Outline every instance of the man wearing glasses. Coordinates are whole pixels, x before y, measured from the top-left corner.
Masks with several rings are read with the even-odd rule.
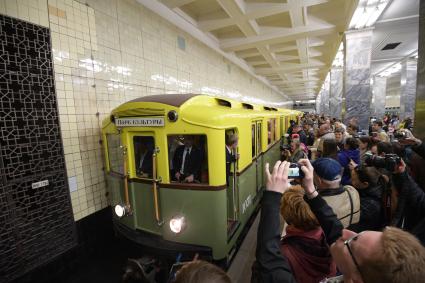
[[[414,236],[397,228],[387,227],[383,232],[367,231],[357,234],[344,228],[332,210],[319,195],[313,184],[313,168],[307,158],[299,161],[305,176],[302,180],[302,185],[305,191],[305,198],[319,222],[325,234],[333,258],[343,276],[329,279],[324,278],[321,282],[423,282],[425,275],[425,249]],[[295,282],[292,272],[285,257],[281,254],[279,249],[280,237],[279,209],[281,196],[289,187],[288,177],[289,163],[278,161],[270,174],[269,164],[266,164],[267,188],[263,198],[261,215],[257,238],[257,247],[255,269],[257,269],[258,282]]]

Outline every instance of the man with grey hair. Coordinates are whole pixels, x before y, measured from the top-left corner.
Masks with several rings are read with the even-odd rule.
[[[359,221],[360,215],[360,199],[357,190],[351,186],[342,186],[341,181],[343,168],[341,166],[336,160],[329,158],[320,158],[312,163],[314,170],[313,180],[318,192],[332,209],[345,228]]]
[[[326,123],[325,123],[320,126],[319,131],[320,140],[319,144],[317,148],[317,150],[321,155],[321,153],[323,150],[323,144],[324,140],[329,139],[335,139],[335,136],[331,129],[331,128],[330,124]]]

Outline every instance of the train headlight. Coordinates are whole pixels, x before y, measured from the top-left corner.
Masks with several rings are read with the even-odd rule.
[[[186,226],[186,222],[184,216],[176,216],[171,219],[169,224],[171,231],[177,234],[181,232],[184,228]]]
[[[123,205],[117,204],[114,208],[115,213],[119,218],[123,217],[126,213],[126,211],[127,211],[125,206]]]

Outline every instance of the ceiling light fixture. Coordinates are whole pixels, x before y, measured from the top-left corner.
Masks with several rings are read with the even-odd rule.
[[[351,29],[361,29],[373,26],[384,10],[387,6],[390,0],[360,0],[356,10],[351,20],[349,27]]]

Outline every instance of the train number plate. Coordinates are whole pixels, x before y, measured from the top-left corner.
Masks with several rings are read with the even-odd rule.
[[[48,180],[44,180],[39,182],[33,183],[32,184],[32,189],[34,189],[47,186],[49,185],[49,181]]]

